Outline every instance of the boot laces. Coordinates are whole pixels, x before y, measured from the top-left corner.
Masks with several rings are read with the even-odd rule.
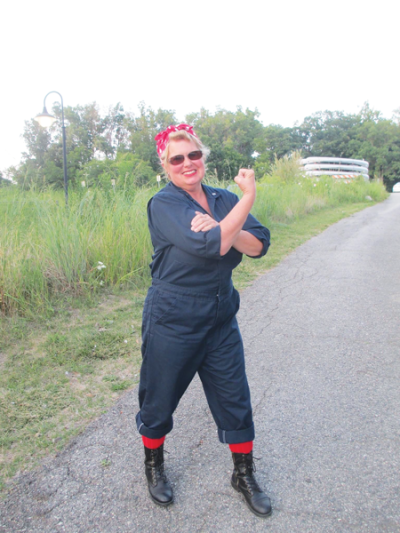
[[[157,485],[157,484],[159,480],[164,480],[162,481],[167,482],[167,480],[166,475],[164,471],[163,464],[153,468],[151,470],[152,481],[153,485]]]
[[[243,467],[238,470],[240,478],[242,479],[245,485],[247,491],[252,495],[257,492],[262,492],[262,491],[257,482],[253,474],[256,472],[256,466],[253,459],[250,462],[245,455],[243,455],[243,461],[240,467]]]
[[[151,469],[151,474],[153,486],[157,484],[159,480],[167,481],[166,475],[164,471],[164,463],[160,460],[159,453],[159,449],[154,449],[156,450],[152,450],[151,456],[152,460]]]
[[[247,475],[243,476],[243,480],[245,484],[246,488],[247,491],[251,494],[262,492],[255,478],[252,474],[248,473]]]

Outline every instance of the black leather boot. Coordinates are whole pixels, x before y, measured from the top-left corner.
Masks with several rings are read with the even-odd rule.
[[[161,506],[169,506],[173,501],[173,495],[172,488],[164,472],[164,463],[163,444],[159,448],[155,449],[144,447],[145,451],[145,471],[148,483],[148,487],[151,498],[157,504]]]
[[[268,517],[272,512],[271,502],[269,497],[262,491],[254,477],[253,473],[255,470],[252,452],[248,454],[238,453],[232,453],[234,465],[234,469],[231,480],[232,487],[237,491],[242,493],[249,508],[253,513],[260,517]]]

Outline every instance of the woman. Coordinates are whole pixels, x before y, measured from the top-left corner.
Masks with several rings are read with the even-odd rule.
[[[197,371],[202,382],[209,406],[218,428],[219,441],[228,444],[233,455],[234,467],[231,483],[235,489],[243,494],[250,509],[259,516],[268,516],[271,512],[271,501],[260,489],[253,475],[252,453],[254,433],[249,389],[245,372],[243,345],[236,318],[239,307],[239,295],[233,286],[231,278],[232,270],[240,263],[243,253],[252,257],[262,257],[269,247],[269,232],[250,213],[256,194],[254,171],[242,168],[235,179],[243,194],[241,199],[227,190],[211,188],[202,184],[205,173],[205,162],[209,153],[189,125],[170,126],[156,137],[157,149],[163,168],[171,181],[151,199],[148,205],[148,219],[154,252],[151,265],[152,281],[144,307],[142,333],[142,350],[143,360],[140,377],[139,398],[140,411],[136,418],[145,449],[145,468],[150,495],[155,503],[166,506],[173,502],[172,489],[164,473],[163,460],[163,442],[173,426],[172,414]]]

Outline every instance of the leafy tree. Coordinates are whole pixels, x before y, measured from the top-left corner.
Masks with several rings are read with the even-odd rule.
[[[32,119],[29,121],[25,121],[25,129],[23,135],[28,151],[22,154],[24,160],[34,159],[38,168],[44,164],[47,152],[51,142],[51,133],[46,129],[40,126],[38,122]]]
[[[302,140],[302,151],[308,156],[324,156],[363,159],[369,162],[369,174],[388,183],[400,175],[400,125],[394,121],[384,119],[379,111],[372,110],[367,102],[357,115],[347,115],[342,112],[320,112],[306,118],[298,128],[298,133]]]
[[[127,152],[129,153],[118,153],[116,160],[116,166],[118,170],[119,177],[118,178],[117,186],[125,188],[142,187],[151,184],[155,185],[155,173],[151,166],[147,162],[140,159],[134,154]]]
[[[396,123],[398,125],[400,125],[400,107],[393,112],[392,121]]]
[[[279,125],[270,125],[264,128],[265,150],[269,155],[272,162],[275,156],[280,159],[285,155],[289,154],[298,149],[301,148],[302,142],[301,136],[298,133],[295,128],[283,127]]]
[[[84,106],[68,107],[64,109],[65,118],[68,123],[67,134],[67,149],[69,154],[77,147],[79,147],[81,156],[88,161],[93,158],[96,152],[99,151],[103,153],[107,156],[113,152],[112,147],[108,144],[104,135],[105,123],[100,114],[98,107],[96,103],[92,103]],[[61,110],[60,105],[56,104],[55,112],[60,118]],[[59,139],[61,139],[61,128],[59,128]],[[59,127],[61,126],[61,121],[58,121]]]
[[[254,165],[254,169],[256,178],[261,178],[269,173],[273,160],[273,152],[265,152],[257,157]]]
[[[361,122],[373,122],[377,123],[381,120],[383,119],[381,112],[376,110],[373,110],[370,106],[368,102],[365,102],[362,107],[359,113],[359,115],[361,118]]]
[[[220,180],[230,180],[236,175],[239,168],[252,165],[254,161],[253,153],[262,149],[262,141],[263,127],[258,119],[259,115],[258,111],[252,111],[247,108],[245,112],[240,106],[235,113],[221,109],[213,115],[203,108],[197,113],[186,115],[186,122],[194,125],[195,130],[206,146],[210,148],[211,152],[207,165],[210,173],[215,173]]]
[[[305,118],[303,122],[297,129],[297,135],[301,142],[301,147],[306,157],[311,156],[319,156],[342,157],[344,158],[351,157],[354,150],[351,146],[351,142],[356,136],[356,129],[361,123],[361,117],[356,115],[346,115],[342,112],[336,111],[334,112],[328,111],[316,113]]]
[[[297,150],[301,150],[302,146],[302,140],[295,127],[293,128],[283,127],[279,125],[269,125],[264,128],[263,134],[263,138],[259,140],[257,145],[259,154],[254,165],[256,176],[260,178],[269,172],[276,159],[280,159],[287,155],[292,153]]]
[[[7,179],[0,170],[0,187],[7,187],[11,185],[13,185],[12,184],[11,180]]]
[[[100,187],[107,190],[114,187],[129,190],[151,184],[155,184],[155,173],[148,163],[140,159],[134,154],[127,152],[128,153],[119,152],[115,160],[105,159],[101,161],[94,159],[86,164],[79,173],[80,180],[85,182],[86,187]]]
[[[130,145],[129,149],[140,159],[147,162],[155,172],[160,172],[160,162],[157,153],[154,138],[157,134],[167,128],[169,125],[178,123],[174,111],[158,109],[156,112],[150,108],[146,108],[144,102],[139,103],[139,116],[135,117],[131,117],[128,127],[130,131]]]
[[[313,114],[291,128],[274,125],[263,126],[259,120],[259,112],[239,107],[235,112],[219,109],[213,114],[203,108],[198,112],[187,115],[185,121],[193,125],[203,141],[212,151],[208,160],[208,174],[214,174],[219,180],[232,180],[240,167],[254,166],[258,178],[268,174],[276,159],[280,159],[295,151],[301,151],[304,156],[324,156],[365,159],[370,162],[369,175],[384,179],[387,184],[400,176],[400,108],[394,112],[393,120],[386,120],[366,102],[358,114],[346,114],[340,111],[326,111]],[[141,102],[137,116],[125,112],[121,103],[109,108],[107,115],[102,116],[96,103],[64,109],[66,129],[68,177],[71,185],[83,180],[90,186],[111,187],[111,178],[117,186],[132,187],[142,186],[152,182],[161,169],[153,138],[169,125],[178,123],[174,111],[159,109],[155,111]],[[27,148],[18,167],[9,167],[8,176],[24,188],[63,187],[63,157],[61,120],[57,121],[49,131],[32,120],[25,123],[24,136]],[[60,120],[61,109],[59,104],[55,104],[52,111]]]
[[[103,119],[104,129],[104,136],[108,145],[112,150],[112,154],[114,155],[118,152],[128,150],[130,131],[132,127],[132,118],[124,113],[124,107],[118,102],[114,107],[110,107],[107,116]]]
[[[44,175],[38,167],[34,159],[28,159],[18,167],[10,167],[10,173],[13,180],[17,182],[18,186],[23,189],[29,189],[34,186],[40,189],[45,185],[45,180]]]
[[[358,145],[357,157],[368,161],[370,174],[379,179],[383,179],[386,182],[391,182],[400,176],[400,126],[389,120],[381,119],[377,121],[371,120],[367,120],[362,123],[358,129],[357,135]]]
[[[62,138],[61,105],[56,103],[53,108],[54,115],[59,119],[49,130],[40,126],[36,121],[32,120],[25,123],[24,137],[28,150],[23,156],[23,161],[19,168],[15,170],[14,179],[22,186],[29,189],[34,183],[37,187],[52,186],[58,188],[63,188],[63,153]],[[68,107],[64,108],[66,131],[67,171],[70,184],[74,184],[76,180],[78,171],[97,154],[107,157],[113,157],[114,147],[107,140],[107,127],[111,124],[115,130],[115,124],[108,117],[102,118],[97,105],[93,103],[85,106]],[[112,113],[116,114],[115,107]],[[112,134],[108,136],[112,139]]]

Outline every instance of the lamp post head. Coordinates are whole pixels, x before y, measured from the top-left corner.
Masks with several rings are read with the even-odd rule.
[[[51,126],[57,119],[52,115],[49,114],[45,106],[44,107],[42,113],[33,118],[41,125],[41,126],[47,128]]]

